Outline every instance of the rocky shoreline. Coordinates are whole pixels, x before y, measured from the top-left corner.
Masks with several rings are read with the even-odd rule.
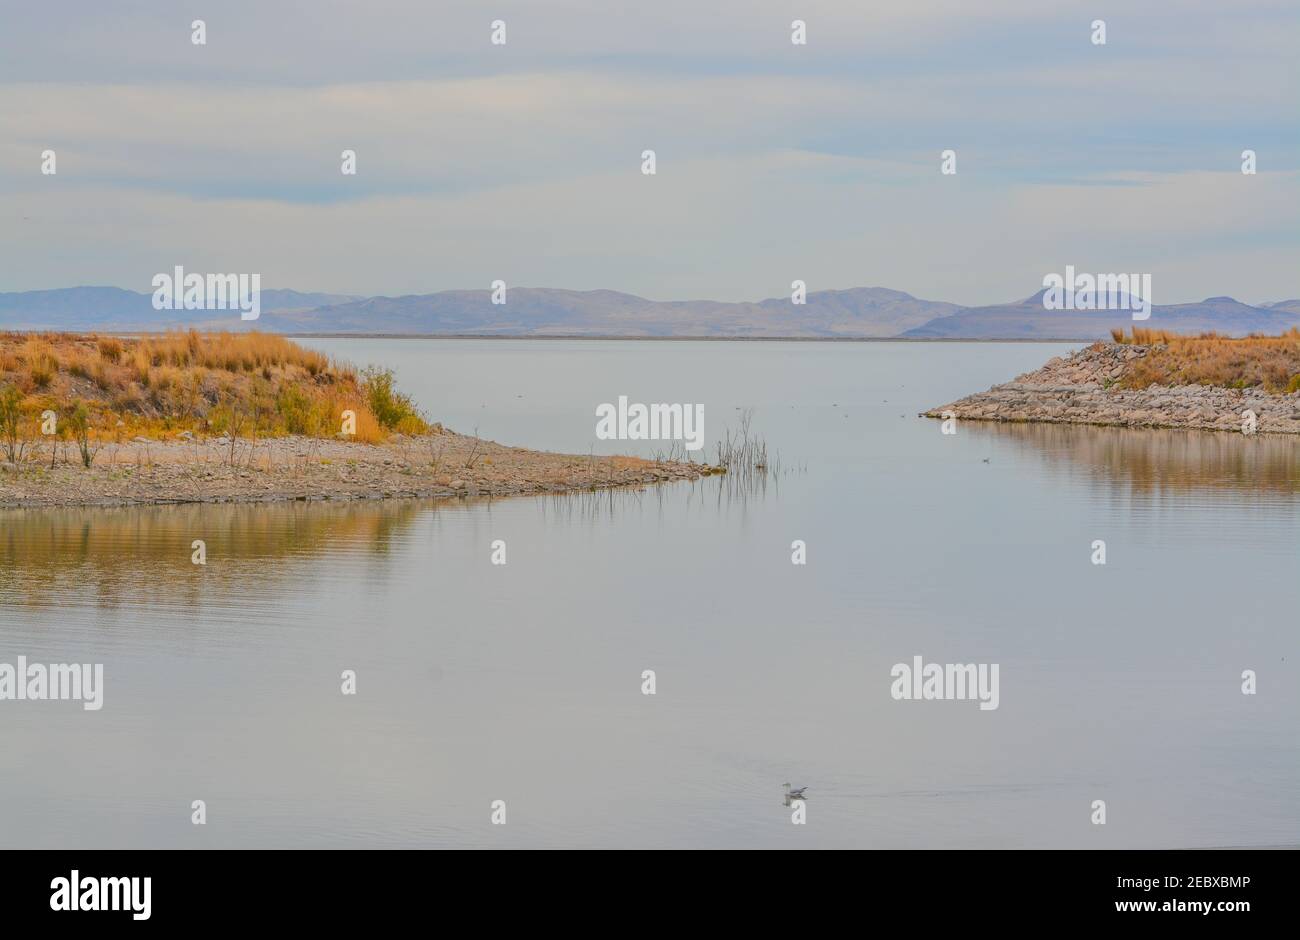
[[[1056,357],[1038,370],[1020,376],[1009,382],[922,413],[924,417],[1013,422],[1071,423],[1121,427],[1216,430],[1242,432],[1246,411],[1254,412],[1257,433],[1300,434],[1300,392],[1273,395],[1257,388],[1235,389],[1200,385],[1152,386],[1142,389],[1122,389],[1119,383],[1133,363],[1150,353],[1151,346],[1097,343],[1066,358]]]
[[[384,445],[294,437],[247,440],[184,438],[162,441],[139,438],[129,442],[104,444],[87,470],[71,444],[39,443],[17,466],[0,460],[0,509],[67,506],[116,506],[203,503],[234,503],[526,495],[631,486],[694,479],[721,471],[709,465],[625,457],[567,455],[516,448],[444,430],[423,437],[396,436]]]

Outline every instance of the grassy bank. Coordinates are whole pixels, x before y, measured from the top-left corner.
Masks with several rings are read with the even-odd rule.
[[[1135,361],[1119,382],[1122,388],[1143,389],[1153,386],[1199,385],[1237,389],[1258,388],[1273,394],[1287,394],[1300,390],[1300,329],[1293,329],[1279,336],[1254,336],[1234,338],[1210,334],[1186,336],[1148,329],[1135,328],[1128,334],[1116,329],[1112,334],[1116,344],[1149,346],[1145,356]]]
[[[279,336],[256,333],[202,333],[191,331],[157,337],[129,339],[89,334],[0,334],[0,455],[14,463],[38,440],[77,441],[86,460],[97,443],[122,442],[135,436],[172,437],[188,432],[196,436],[265,437],[292,435],[332,439],[344,430],[344,412],[351,412],[356,423],[352,440],[379,443],[393,433],[421,434],[430,428],[408,398],[395,389],[393,372],[373,368],[359,371]]]

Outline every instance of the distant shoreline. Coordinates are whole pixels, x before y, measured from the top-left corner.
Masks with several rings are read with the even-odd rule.
[[[416,334],[412,333],[296,332],[276,334],[289,339],[386,339],[455,340],[622,341],[701,342],[741,342],[920,343],[1094,343],[1098,338],[978,338],[940,337],[805,337],[795,336],[753,337],[646,336],[628,335],[514,335],[488,334]],[[117,336],[146,337],[167,335],[168,331],[123,331],[107,329],[99,331],[69,331],[74,332],[99,332]],[[25,330],[9,332],[32,332]]]

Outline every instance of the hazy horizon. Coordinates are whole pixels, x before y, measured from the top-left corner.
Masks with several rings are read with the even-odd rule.
[[[731,300],[703,296],[674,298],[654,296],[611,287],[573,288],[560,285],[521,284],[509,286],[511,290],[540,290],[585,293],[607,292],[632,296],[657,303],[684,303],[699,302],[755,304],[771,300],[788,299],[790,292],[760,297],[743,297]],[[346,295],[356,300],[378,298],[394,298],[442,293],[477,292],[489,293],[492,288],[484,286],[452,286],[414,291],[402,294],[388,293],[365,294],[348,291],[326,291],[311,287],[262,284],[262,291],[290,291],[301,294],[327,294]],[[835,293],[863,290],[873,291],[882,290],[907,294],[916,299],[967,307],[986,306],[948,297],[924,296],[883,284],[861,284],[844,287],[809,288],[808,294]],[[153,292],[148,285],[143,288],[111,284],[76,283],[65,285],[0,291],[0,293],[23,293],[86,289],[119,289],[147,295]],[[1219,293],[1185,300],[1158,301],[1158,306],[1203,302],[1210,299],[1226,297],[1251,306],[1263,306],[1295,300],[1297,296],[1277,297],[1253,301],[1235,295]],[[993,302],[987,305],[1014,304],[1031,298],[1045,290],[1040,286],[1030,293]]]

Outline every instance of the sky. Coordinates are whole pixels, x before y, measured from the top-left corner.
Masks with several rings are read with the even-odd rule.
[[[0,292],[102,284],[148,292],[156,272],[260,273],[264,287],[388,296],[491,285],[621,290],[655,299],[755,300],[786,295],[797,278],[811,291],[877,285],[963,305],[1013,301],[1033,294],[1052,271],[1151,273],[1154,303],[1180,303],[1225,294],[1253,303],[1300,297],[1300,7],[1294,0],[656,0],[644,2],[369,0],[75,0],[40,3],[0,0]],[[357,174],[340,173],[342,150],[356,151]],[[207,45],[191,43],[192,20],[205,20]],[[42,151],[56,151],[57,174],[41,174]],[[790,43],[794,19],[806,22],[807,45]],[[1244,149],[1257,152],[1257,174],[1240,172]],[[945,149],[956,151],[956,175],[939,172]],[[492,20],[506,22],[506,44],[491,44]],[[642,151],[655,150],[656,175],[642,174]],[[1106,21],[1106,45],[1091,42],[1096,19]]]

